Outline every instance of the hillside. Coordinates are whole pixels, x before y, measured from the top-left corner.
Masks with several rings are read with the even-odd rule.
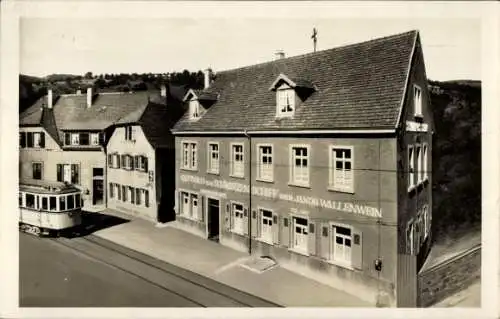
[[[452,237],[456,234],[460,234],[470,228],[477,228],[481,222],[481,81],[459,81],[442,82],[429,81],[431,88],[431,99],[435,125],[433,157],[433,230],[435,234],[435,239],[439,240],[443,237]]]

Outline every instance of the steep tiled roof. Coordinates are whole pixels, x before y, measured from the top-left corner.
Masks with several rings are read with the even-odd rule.
[[[240,131],[244,130],[347,129],[394,129],[397,123],[405,88],[414,46],[418,31],[409,32],[356,44],[221,72],[217,74],[214,82],[205,92],[209,94],[218,94],[218,99],[199,120],[191,121],[185,115],[175,126],[175,131]],[[294,118],[276,120],[276,94],[268,89],[280,74],[308,86],[314,85],[315,91],[296,107]]]

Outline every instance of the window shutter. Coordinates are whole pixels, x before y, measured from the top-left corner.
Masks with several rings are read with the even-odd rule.
[[[315,221],[308,220],[308,239],[307,237],[308,242],[308,251],[310,255],[316,255],[316,236],[315,232],[316,228]]]
[[[176,215],[179,215],[180,211],[179,202],[180,204],[179,196],[180,198],[180,192],[176,190],[174,192],[174,210]]]
[[[232,217],[230,213],[230,203],[226,204],[226,209],[225,213],[226,225],[227,230],[230,230],[231,228],[232,221]]]
[[[320,242],[320,246],[319,248],[320,252],[320,256],[325,259],[330,259],[330,233],[329,229],[330,227],[328,223],[324,222],[322,223],[321,224],[321,235],[319,240]],[[317,232],[319,233],[319,228]]]
[[[147,190],[145,190],[145,206],[148,207],[149,207],[149,191]]]
[[[115,154],[116,158],[115,156],[116,160],[116,168],[121,168],[121,156],[119,154]]]
[[[70,145],[71,143],[71,137],[70,133],[64,133],[64,141],[65,145]]]
[[[132,204],[135,204],[135,192],[134,188],[130,187],[129,186],[130,194],[131,199],[130,197],[130,199]]]
[[[26,134],[25,132],[21,132],[20,135],[20,146],[23,148],[27,147],[26,146]]]
[[[127,164],[126,161],[126,156],[127,155],[123,154],[121,156],[121,165],[123,169],[126,169],[127,166],[125,165]]]
[[[46,133],[42,132],[40,134],[40,146],[41,148],[45,148],[45,134]]]
[[[273,213],[273,218],[272,231],[273,243],[277,245],[279,244],[280,240],[279,241],[280,233],[280,229],[278,219],[279,221],[278,215]]]
[[[205,211],[205,203],[206,199],[205,196],[200,196],[198,204],[199,204],[198,211],[198,217],[199,221],[204,222],[205,218],[204,219]]]
[[[79,181],[79,164],[71,164],[71,180],[72,184],[80,184]]]
[[[112,166],[112,155],[108,155],[108,167],[111,168]]]
[[[33,133],[32,132],[28,132],[27,135],[27,147],[32,148],[34,143],[33,137]]]
[[[254,238],[258,237],[258,228],[257,230],[258,225],[257,212],[254,210],[252,210],[251,223],[251,227],[252,237]]]
[[[117,184],[116,186],[117,188],[117,199],[120,200],[121,200],[121,190],[120,185]]]
[[[104,145],[105,143],[104,133],[102,132],[100,132],[98,136],[99,142],[100,145]]]
[[[144,156],[143,158],[144,162],[144,171],[147,172],[148,170],[148,158]]]
[[[134,164],[133,169],[137,170],[137,168],[138,170],[140,165],[139,161],[139,158],[141,158],[137,155],[135,155],[134,158]]]
[[[248,209],[246,208],[244,208],[243,213],[243,222],[244,234],[247,235],[248,235],[248,222],[249,218],[248,213]]]
[[[282,235],[281,241],[282,245],[286,247],[288,247],[290,242],[290,238],[289,237],[290,233],[289,226],[289,222],[287,217],[282,217],[281,228],[282,226],[281,237]]]
[[[358,229],[354,227],[352,229],[352,233],[353,235],[351,244],[352,260],[352,265],[354,268],[362,270],[363,269],[362,264],[362,232]]]
[[[62,164],[58,164],[56,165],[57,175],[57,180],[58,182],[62,182],[63,180],[63,166]]]

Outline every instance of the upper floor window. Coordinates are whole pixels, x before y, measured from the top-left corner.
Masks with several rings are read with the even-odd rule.
[[[302,186],[309,186],[309,151],[308,147],[302,146],[291,146],[291,184]]]
[[[125,140],[130,140],[130,141],[134,140],[133,137],[133,130],[132,126],[126,126],[125,129]]]
[[[189,118],[192,119],[198,119],[200,115],[199,104],[198,100],[190,100],[189,103]]]
[[[231,175],[237,177],[243,177],[244,175],[244,164],[243,159],[244,161],[243,148],[243,144],[233,144],[231,148]]]
[[[88,145],[95,146],[102,145],[104,142],[104,136],[102,132],[91,132],[93,133],[85,132],[65,132],[64,135],[64,144],[67,146],[90,146]]]
[[[342,191],[353,192],[354,187],[353,182],[353,151],[352,147],[332,147],[331,150],[330,177],[330,187],[336,190]]]
[[[32,178],[35,179],[40,180],[42,179],[42,175],[43,167],[42,163],[38,162],[34,162],[33,164],[32,162]]]
[[[273,173],[273,150],[271,145],[259,145],[258,148],[258,165],[257,176],[259,180],[269,181],[272,182],[274,174]]]
[[[43,132],[20,132],[20,147],[23,148],[45,148],[45,133]]]
[[[147,172],[148,170],[148,159],[146,156],[138,155],[136,156],[134,156],[135,169],[141,171]]]
[[[207,168],[208,166],[208,172],[211,173],[218,174],[219,172],[219,144],[217,143],[209,143],[208,146],[208,163]]]
[[[410,191],[414,186],[415,184],[414,175],[414,147],[411,145],[409,145],[408,148],[408,187]]]
[[[414,85],[414,106],[415,116],[422,116],[422,91],[420,87],[416,85]]]
[[[90,135],[90,139],[91,145],[92,145],[96,146],[100,144],[100,134],[98,133],[91,133]]]
[[[416,170],[417,176],[417,183],[418,183],[422,182],[423,178],[423,176],[422,171],[423,173],[422,166],[422,152],[421,145],[416,145],[416,150],[417,168],[417,172]]]
[[[70,183],[73,184],[79,184],[80,180],[79,179],[80,165],[78,164],[58,164],[56,165],[57,177],[57,181]]]
[[[182,168],[185,169],[196,170],[197,168],[197,143],[193,142],[183,142],[182,145],[182,152],[181,154],[182,158],[181,160],[182,164]]]
[[[295,91],[291,88],[286,85],[282,85],[277,91],[277,116],[280,117],[291,116],[294,114],[295,106]]]
[[[429,164],[428,161],[428,148],[427,144],[424,144],[423,147],[423,155],[422,172],[422,176],[423,174],[422,180],[426,180],[428,177]]]

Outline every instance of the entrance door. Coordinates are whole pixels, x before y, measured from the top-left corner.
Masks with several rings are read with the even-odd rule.
[[[220,205],[219,200],[207,198],[207,221],[208,239],[213,240],[219,242],[219,225]]]
[[[104,202],[104,188],[103,181],[104,179],[103,175],[104,169],[102,168],[93,168],[93,184],[92,197],[92,201],[93,205],[102,205]]]

